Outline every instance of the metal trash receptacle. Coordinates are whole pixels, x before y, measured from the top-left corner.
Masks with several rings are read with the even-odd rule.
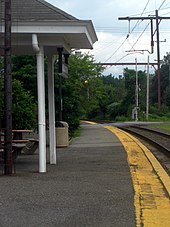
[[[61,148],[68,147],[69,143],[68,129],[69,127],[67,122],[59,121],[57,122],[56,123],[56,147]]]

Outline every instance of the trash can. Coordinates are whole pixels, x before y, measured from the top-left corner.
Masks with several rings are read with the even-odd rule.
[[[59,121],[57,122],[56,123],[56,147],[62,148],[63,147],[68,147],[69,143],[68,129],[69,127],[67,122]]]

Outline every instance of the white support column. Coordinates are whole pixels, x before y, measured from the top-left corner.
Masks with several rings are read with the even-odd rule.
[[[50,154],[50,164],[56,164],[56,139],[55,122],[55,104],[54,87],[54,59],[52,55],[49,55],[48,58],[48,99],[49,107],[48,105],[49,111],[49,136]]]
[[[45,89],[44,70],[44,51],[43,47],[40,47],[39,50],[36,55],[37,59],[37,77],[38,95],[38,120],[39,138],[39,172],[44,173],[42,172],[46,172],[46,132],[45,113]]]

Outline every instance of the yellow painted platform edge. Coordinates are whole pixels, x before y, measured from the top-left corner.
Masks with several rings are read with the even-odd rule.
[[[169,196],[170,198],[170,178],[169,176],[162,166],[157,159],[147,147],[143,145],[140,141],[130,135],[131,138],[133,138],[138,141],[138,145],[142,148],[146,156],[150,162],[160,179],[166,189]]]
[[[89,121],[83,120],[80,121],[85,123],[92,124],[97,124],[97,123]]]
[[[170,198],[170,178],[169,176],[162,166],[156,158],[146,146],[141,143],[138,139],[128,133],[123,131],[126,134],[137,143],[138,143],[138,145],[142,148],[144,153],[151,164],[153,168],[157,174],[160,179],[160,180],[164,186]],[[123,130],[117,129],[121,131]]]
[[[103,127],[109,130],[116,135],[121,142],[124,148],[127,153],[128,157],[132,155],[132,156],[128,162],[130,165],[135,159],[132,158],[135,153],[133,155],[133,145],[137,150],[137,147],[141,149],[141,152],[138,152],[143,156],[141,157],[137,155],[139,163],[142,157],[142,163],[145,159],[146,164],[147,162],[146,168],[146,172],[141,169],[142,167],[141,162],[137,172],[134,168],[130,166],[130,170],[134,189],[134,202],[136,217],[136,227],[146,226],[147,227],[163,227],[170,226],[169,211],[169,198],[168,196],[169,192],[169,188],[168,183],[170,179],[166,172],[148,148],[143,145],[138,139],[126,132],[115,127],[111,126],[105,126]],[[147,206],[150,204],[150,200],[148,200],[150,194],[146,190],[143,194],[140,185],[144,182],[151,183],[145,179],[145,175],[150,174],[155,177],[148,179],[154,182],[153,186],[158,186],[158,191],[152,194],[155,198],[156,202],[156,209],[154,205],[152,210],[152,206]],[[140,169],[144,174],[142,178],[138,177],[140,174]],[[149,164],[151,168],[147,168],[148,164]],[[155,184],[156,181],[159,184]],[[161,197],[164,200],[160,200]],[[159,185],[162,184],[161,188]],[[155,192],[155,187],[154,190]],[[157,208],[158,205],[158,210]]]
[[[152,166],[155,171],[159,177],[162,183],[167,191],[167,192],[170,198],[170,178],[169,176],[159,162],[156,158],[147,147],[142,144],[138,139],[128,133],[123,131],[126,134],[132,139],[136,142],[137,142],[140,147],[142,148],[144,153],[148,159]],[[90,124],[96,124],[95,122],[87,121],[82,120],[81,122],[84,122]],[[103,127],[108,129],[107,127],[103,126]],[[116,127],[112,126],[110,126],[114,128]],[[123,130],[118,129],[121,131]]]

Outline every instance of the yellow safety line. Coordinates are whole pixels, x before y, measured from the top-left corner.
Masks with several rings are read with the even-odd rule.
[[[112,126],[104,126],[116,135],[119,139],[123,145],[127,153],[130,170],[132,178],[133,185],[135,193],[134,198],[134,204],[136,212],[136,227],[142,227],[140,226],[149,227],[169,227],[170,225],[170,178],[154,156],[151,153],[141,142],[129,134],[122,131]]]
[[[83,120],[80,121],[85,123],[92,124],[97,124],[97,123],[89,121]]]

